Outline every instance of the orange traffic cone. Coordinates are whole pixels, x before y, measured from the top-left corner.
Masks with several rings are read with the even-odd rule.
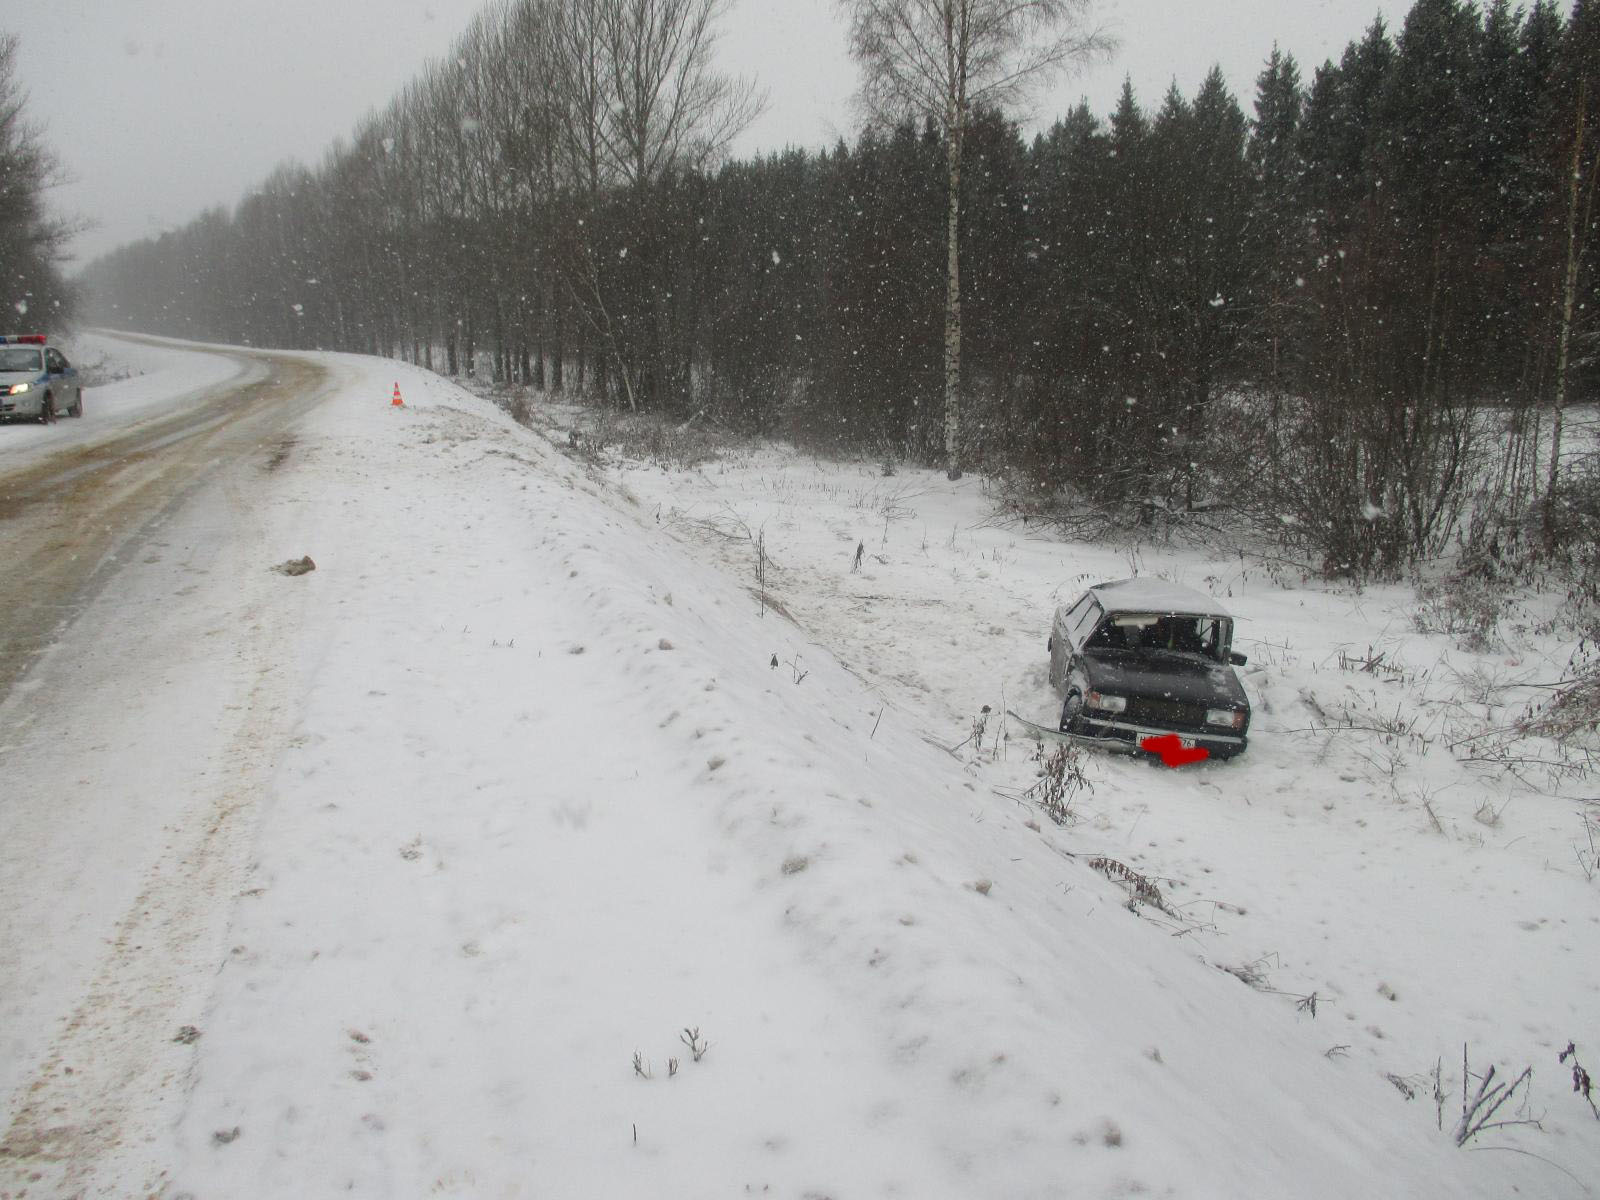
[[[392,400],[392,407],[404,407],[398,382],[396,380]]]

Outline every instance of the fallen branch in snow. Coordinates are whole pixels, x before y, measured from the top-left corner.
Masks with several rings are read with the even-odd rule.
[[[939,749],[961,761],[960,756],[957,752],[961,745],[965,745],[967,741],[964,741],[954,748],[946,746],[940,742],[927,735],[919,735],[924,742]]]
[[[1573,1181],[1586,1193],[1592,1194],[1592,1190],[1576,1175],[1571,1171],[1550,1159],[1546,1157],[1521,1148],[1508,1146],[1467,1146],[1466,1150],[1474,1152],[1485,1151],[1499,1151],[1520,1154],[1537,1160],[1556,1169]]]
[[[1508,1087],[1504,1082],[1494,1083],[1496,1069],[1492,1064],[1480,1079],[1478,1090],[1469,1102],[1468,1093],[1470,1075],[1466,1044],[1463,1048],[1462,1115],[1454,1134],[1455,1143],[1459,1147],[1475,1136],[1490,1129],[1520,1125],[1543,1128],[1537,1120],[1529,1118],[1495,1121],[1494,1116],[1516,1093],[1531,1081],[1532,1069],[1528,1066]]]

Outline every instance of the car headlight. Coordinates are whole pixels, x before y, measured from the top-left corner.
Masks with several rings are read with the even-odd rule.
[[[31,384],[27,382],[11,385],[9,394],[15,395],[25,393],[31,390]]]
[[[1087,695],[1085,701],[1086,707],[1112,713],[1120,713],[1126,711],[1127,701],[1125,697],[1100,693],[1096,691],[1090,691]]]
[[[1211,709],[1206,712],[1206,724],[1221,726],[1237,729],[1242,728],[1245,715],[1242,711],[1226,709]]]

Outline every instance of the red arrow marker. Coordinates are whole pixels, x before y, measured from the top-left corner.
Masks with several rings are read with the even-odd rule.
[[[1176,768],[1183,765],[1204,761],[1210,757],[1209,751],[1203,747],[1184,748],[1179,737],[1176,733],[1162,736],[1148,737],[1140,741],[1140,748],[1151,753],[1158,754],[1167,767]]]

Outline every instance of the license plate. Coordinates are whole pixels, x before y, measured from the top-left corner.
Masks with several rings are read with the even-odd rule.
[[[1194,749],[1197,745],[1197,740],[1192,737],[1188,737],[1180,736],[1179,741],[1181,747],[1185,749]]]

